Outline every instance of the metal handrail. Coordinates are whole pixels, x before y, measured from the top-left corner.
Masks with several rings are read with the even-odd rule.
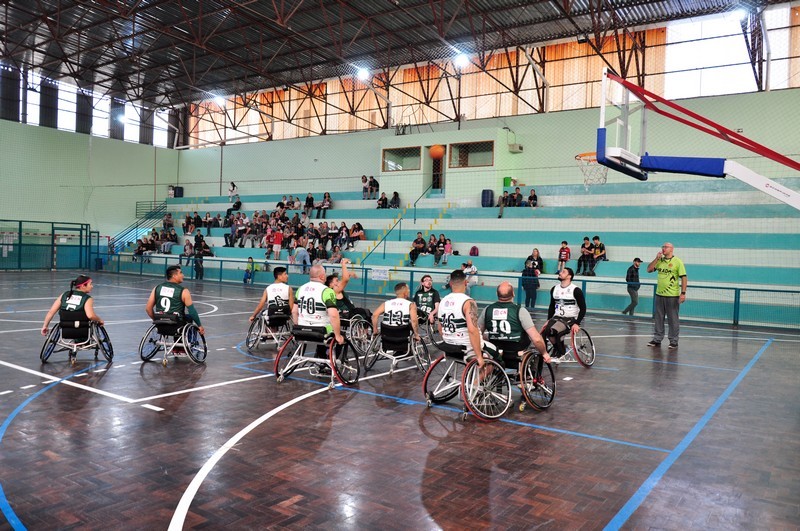
[[[413,205],[414,209],[414,217],[413,215],[414,222],[416,225],[417,217],[417,203],[426,195],[428,191],[432,189],[433,183],[431,183],[422,193],[415,201]]]
[[[401,216],[390,228],[378,242],[372,250],[361,260],[361,264],[364,264],[369,257],[374,253],[381,244],[383,244],[383,258],[385,258],[386,251],[385,250],[386,241],[389,236],[399,224],[398,235],[398,241],[402,241],[402,225],[403,217]]]

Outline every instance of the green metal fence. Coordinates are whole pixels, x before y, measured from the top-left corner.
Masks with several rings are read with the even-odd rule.
[[[681,320],[700,322],[800,330],[800,290],[771,289],[754,287],[733,287],[690,284],[687,301],[681,306]],[[394,285],[399,282],[407,282],[412,290],[416,290],[423,275],[430,274],[442,296],[449,291],[444,287],[449,270],[437,269],[419,269],[394,271],[390,268],[350,266],[357,276],[349,282],[347,291],[351,298],[366,301],[371,298],[393,296]],[[574,280],[584,290],[590,315],[618,315],[630,302],[625,281],[612,281],[581,277]],[[167,266],[179,263],[179,257],[159,255],[148,257],[135,257],[128,253],[108,254],[105,249],[93,250],[93,264],[99,264],[106,271],[118,273],[162,277]],[[480,302],[487,303],[496,300],[496,287],[505,280],[514,285],[517,303],[524,303],[524,293],[519,275],[492,275],[480,274],[470,289],[471,296]],[[241,260],[229,260],[205,257],[203,261],[203,280],[209,282],[242,283],[246,264]],[[639,291],[639,301],[634,318],[652,318],[655,291],[655,284],[644,282]],[[554,275],[539,276],[540,286],[537,292],[536,315],[539,321],[546,312],[550,301],[549,290],[557,281]],[[274,281],[272,273],[265,271],[263,259],[255,275],[254,284],[264,286]],[[301,274],[301,266],[289,266],[291,284],[297,286],[307,281],[307,275]],[[196,279],[198,272],[194,260],[183,258],[185,278]],[[339,265],[325,264],[329,272],[341,269]],[[270,262],[270,266],[287,265],[286,262]]]

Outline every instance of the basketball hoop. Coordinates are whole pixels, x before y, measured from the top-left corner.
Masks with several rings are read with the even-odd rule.
[[[589,186],[605,184],[607,179],[608,167],[597,163],[596,152],[587,152],[576,155],[575,159],[584,176],[584,184],[587,191]]]

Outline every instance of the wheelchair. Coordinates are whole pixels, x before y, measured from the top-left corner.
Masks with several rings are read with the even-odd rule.
[[[169,356],[174,359],[186,354],[194,363],[201,364],[206,362],[207,348],[205,337],[200,334],[198,325],[192,322],[185,321],[181,316],[170,314],[158,314],[140,342],[139,349],[140,358],[144,361],[150,361],[158,351],[163,350],[162,364],[166,367]]]
[[[348,317],[344,316],[340,317],[340,324],[343,334],[358,356],[358,357],[363,358],[369,350],[371,344],[373,333],[371,321],[365,317],[362,313],[354,313]]]
[[[40,361],[45,364],[54,352],[69,351],[69,362],[73,367],[77,360],[77,351],[94,350],[94,356],[96,360],[100,352],[109,363],[113,360],[113,348],[108,334],[104,327],[96,322],[88,320],[83,312],[60,310],[59,315],[60,322],[53,326],[47,337],[40,353]]]
[[[258,319],[254,319],[249,328],[245,343],[248,350],[252,351],[258,348],[261,344],[269,342],[271,340],[278,349],[291,334],[292,326],[293,325],[288,306],[285,307],[271,307],[260,315]]]
[[[460,392],[464,405],[461,419],[466,420],[470,411],[479,419],[489,421],[496,420],[506,413],[512,404],[511,381],[502,364],[490,357],[484,356],[484,364],[489,370],[484,369],[483,375],[474,355],[465,358],[465,347],[443,343],[438,345],[443,354],[432,362],[423,379],[423,389],[428,407],[451,400]]]
[[[312,376],[325,376],[328,369],[330,373],[329,388],[333,388],[337,380],[345,386],[351,386],[357,383],[360,373],[357,353],[350,346],[348,341],[339,348],[332,334],[328,334],[323,327],[311,327],[295,325],[291,334],[284,342],[275,359],[274,372],[278,383],[282,382],[297,369],[306,370]],[[316,345],[325,345],[325,357],[317,352]],[[307,353],[308,344],[313,345],[314,349],[311,353]]]
[[[577,363],[587,368],[592,366],[595,361],[595,345],[588,331],[581,327],[577,334],[571,332],[562,336],[565,354],[560,358],[554,358],[554,346],[550,343],[549,338],[543,336],[548,346],[548,352],[552,358],[554,364]]]
[[[556,382],[554,372],[551,364],[545,363],[543,358],[537,350],[531,345],[521,351],[514,345],[508,345],[501,342],[494,342],[495,351],[492,352],[504,367],[512,383],[519,385],[523,399],[519,404],[519,412],[524,411],[526,403],[537,410],[543,410],[549,408],[555,398],[556,392]]]
[[[428,347],[421,337],[418,342],[413,336],[413,329],[409,326],[396,327],[382,325],[380,335],[374,335],[363,359],[365,373],[371,369],[379,358],[391,360],[390,375],[394,372],[396,366],[401,360],[413,359],[419,371],[426,371],[431,363]]]

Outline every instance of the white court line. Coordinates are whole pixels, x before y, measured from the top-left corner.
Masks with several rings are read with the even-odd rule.
[[[9,390],[1,392],[0,391],[0,395],[3,395],[13,393],[13,390]]]
[[[68,380],[60,380],[60,383],[77,388],[98,394],[120,401],[131,404],[135,402],[133,399],[98,389],[87,386]],[[50,375],[0,360],[0,365],[45,378],[51,378],[51,375]],[[87,373],[82,373],[74,376],[83,376]]]
[[[268,412],[251,423],[236,434],[214,453],[198,472],[192,480],[181,498],[168,528],[169,531],[182,531],[186,516],[193,500],[200,486],[219,460],[244,437],[256,428],[278,413],[310,397],[329,391],[330,387],[326,386],[295,398]],[[358,381],[367,380],[391,374],[389,371],[364,378]],[[396,373],[417,368],[414,366],[393,371]],[[340,387],[341,383],[335,386]]]
[[[701,339],[737,340],[756,341],[763,342],[765,338],[759,337],[740,337],[731,335],[727,336],[716,336],[694,335],[681,335],[680,338]],[[603,338],[631,338],[635,337],[644,338],[648,338],[652,337],[652,334],[614,334],[610,335],[592,335],[592,339]],[[777,342],[800,342],[800,339],[786,339],[770,338]]]
[[[30,384],[32,385],[28,385],[20,387],[20,389],[25,390],[25,389],[29,389],[37,386],[35,385],[37,384]]]
[[[143,407],[158,412],[164,411],[164,408],[160,408],[160,407],[149,404],[144,404],[140,407]]]
[[[272,374],[264,374],[226,382],[222,382],[214,384],[210,384],[205,386],[187,389],[182,390],[133,400],[133,403],[148,401],[198,391],[249,381],[275,376]]]

